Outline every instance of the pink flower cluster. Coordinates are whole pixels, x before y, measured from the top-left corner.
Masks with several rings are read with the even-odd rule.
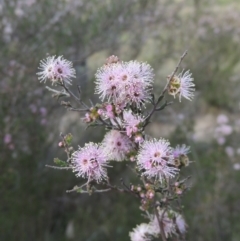
[[[170,201],[183,193],[186,188],[183,180],[174,177],[178,174],[181,168],[189,164],[188,154],[191,149],[185,145],[177,145],[176,148],[172,148],[169,141],[162,138],[158,139],[146,139],[145,129],[154,113],[163,109],[166,105],[159,105],[166,91],[174,97],[178,96],[180,101],[182,97],[192,101],[195,86],[193,82],[192,74],[188,71],[175,75],[175,70],[158,99],[152,94],[154,74],[153,70],[149,64],[136,61],[122,62],[115,56],[110,56],[107,60],[106,64],[97,71],[95,93],[99,94],[102,102],[95,105],[90,101],[91,108],[65,86],[65,84],[71,84],[71,79],[75,77],[75,71],[71,63],[62,57],[51,56],[40,62],[40,70],[37,74],[41,82],[48,80],[63,87],[63,91],[71,96],[85,108],[73,108],[70,103],[65,105],[72,110],[80,112],[84,111],[85,115],[82,119],[87,123],[93,126],[104,126],[108,131],[100,144],[90,142],[73,153],[69,147],[70,137],[66,136],[66,142],[60,142],[58,146],[64,148],[68,155],[68,167],[74,171],[77,177],[87,178],[88,182],[80,187],[90,184],[85,192],[104,192],[113,189],[122,190],[111,185],[107,173],[107,168],[110,161],[128,161],[135,162],[135,166],[138,176],[143,176],[142,180],[144,185],[130,185],[130,189],[123,183],[124,188],[139,198],[141,204],[140,209],[146,211],[154,207],[156,208],[156,215],[151,215],[147,212],[150,222],[140,224],[129,234],[132,241],[149,241],[155,238],[159,238],[159,234],[167,239],[173,235],[180,237],[186,232],[186,223],[181,215],[171,210]],[[145,115],[143,108],[148,101],[152,104],[151,110]],[[108,189],[98,190],[92,181],[99,183],[103,186],[107,184]],[[5,143],[9,143],[11,138],[6,135]],[[45,109],[41,109],[42,116],[46,115]],[[161,198],[161,202],[156,202],[156,198]],[[50,90],[61,94],[61,91]]]
[[[115,104],[121,105],[134,104],[139,107],[140,106],[150,99],[150,95],[152,90],[153,76],[154,78],[153,70],[150,65],[145,63],[141,63],[136,61],[132,61],[128,62],[119,62],[105,65],[98,70],[96,74],[96,93],[100,95],[101,100],[111,101]]]

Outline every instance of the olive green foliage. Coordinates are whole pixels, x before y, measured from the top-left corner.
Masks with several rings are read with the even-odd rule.
[[[72,86],[72,91],[79,83],[82,88],[83,99],[97,102],[98,98],[93,95],[94,91],[93,79],[96,68],[101,66],[108,55],[115,54],[123,60],[137,59],[143,61],[147,61],[154,67],[156,75],[156,93],[160,93],[161,87],[165,85],[166,78],[173,70],[181,55],[187,47],[190,52],[181,67],[192,70],[196,85],[196,97],[193,103],[185,102],[169,107],[156,118],[153,124],[163,125],[167,122],[177,126],[168,138],[174,143],[185,143],[192,146],[191,160],[194,161],[186,171],[186,176],[191,175],[191,189],[185,195],[183,201],[185,216],[189,225],[187,240],[206,241],[216,240],[221,241],[229,240],[236,241],[240,239],[239,198],[238,185],[240,177],[239,172],[234,170],[224,150],[209,140],[193,141],[189,136],[195,133],[194,124],[204,111],[213,108],[228,111],[233,115],[239,108],[239,59],[240,54],[239,35],[240,7],[238,1],[212,1],[126,0],[92,1],[69,0],[53,1],[47,0],[35,1],[5,0],[0,3],[0,41],[1,47],[0,70],[0,173],[0,205],[1,209],[0,222],[0,240],[38,241],[69,240],[102,241],[111,240],[120,241],[129,241],[128,232],[146,219],[140,213],[138,200],[133,196],[126,196],[120,193],[92,194],[66,193],[66,191],[83,182],[70,171],[61,171],[45,168],[45,164],[54,165],[54,157],[59,157],[58,163],[67,158],[57,144],[60,140],[59,132],[72,133],[75,148],[89,141],[101,141],[104,133],[103,129],[87,129],[81,122],[82,115],[65,111],[37,79],[36,72],[40,60],[49,55],[62,55],[67,59],[72,61],[77,72],[77,77]],[[112,181],[119,184],[120,177],[128,184],[137,181],[126,163],[115,163],[109,173]],[[182,112],[187,118],[180,123],[175,116]],[[11,140],[6,142],[6,134],[11,134]],[[163,134],[154,131],[155,137],[159,137]]]

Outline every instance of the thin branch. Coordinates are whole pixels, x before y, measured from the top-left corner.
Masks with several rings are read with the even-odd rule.
[[[160,229],[160,233],[162,240],[163,241],[167,241],[165,234],[162,220],[163,219],[164,211],[163,214],[161,216],[161,220],[160,218],[158,210],[156,204],[155,206],[155,213],[158,223]]]
[[[49,87],[50,86],[46,86],[45,88],[50,91],[57,94],[64,94],[69,97],[71,96],[66,92],[65,91],[63,92],[64,91],[59,91]]]
[[[81,187],[76,186],[72,189],[70,190],[66,190],[67,193],[73,192],[81,189],[85,186],[89,184],[89,182],[86,182],[86,183],[80,186]]]
[[[72,107],[67,109],[71,111],[81,112],[85,112],[89,110],[90,109],[86,109],[74,108]]]
[[[163,105],[158,108],[154,109],[157,111],[163,110],[164,108],[172,104],[174,102],[170,101],[172,102],[168,102],[166,101]]]
[[[77,87],[79,95],[79,102],[88,110],[90,110],[90,108],[82,101],[81,96],[81,87],[79,84]]]
[[[73,168],[71,167],[62,167],[47,165],[44,166],[55,169],[64,170],[68,170]]]
[[[78,102],[81,102],[79,98],[72,92],[71,92],[67,86],[65,85],[64,80],[61,85],[70,95],[71,96]]]
[[[97,119],[104,125],[105,125],[110,128],[113,129],[113,125],[109,123],[108,123],[103,119],[100,117]]]
[[[180,59],[175,69],[172,73],[169,79],[162,92],[159,98],[162,96],[164,96],[164,95],[167,90],[169,84],[174,76],[178,70],[181,63],[187,54],[187,49],[180,58]]]
[[[168,86],[174,76],[178,70],[179,67],[182,61],[187,54],[187,49],[180,58],[180,59],[175,69],[172,73],[165,86],[161,94],[156,102],[155,102],[153,97],[153,99],[152,101],[153,107],[151,111],[145,119],[145,123],[143,127],[146,127],[150,121],[151,118],[155,111],[157,111],[161,110],[167,106],[167,102],[162,106],[158,108],[157,107],[159,103],[160,103],[164,96],[166,91],[167,91]],[[152,96],[154,97],[154,95]]]
[[[111,188],[107,188],[109,189],[96,190],[92,190],[94,194],[95,193],[101,193],[108,192],[112,190]],[[89,195],[89,191],[83,190],[81,190],[81,193],[86,194],[84,193],[88,193]]]
[[[72,152],[70,152],[68,143],[66,142],[65,137],[61,132],[60,135],[64,144],[64,149],[67,154],[68,160],[68,161],[71,160],[71,156],[70,153]]]

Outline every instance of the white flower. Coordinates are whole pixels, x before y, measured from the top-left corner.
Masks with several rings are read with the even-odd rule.
[[[37,78],[41,81],[39,82],[46,82],[47,79],[54,79],[54,70],[55,60],[55,56],[50,56],[52,57],[47,57],[47,58],[40,61],[40,65],[39,68],[41,71],[36,74],[40,76]]]
[[[63,81],[67,84],[71,84],[71,78],[75,78],[75,70],[72,65],[72,62],[69,61],[60,56],[56,58],[55,56],[50,56],[52,57],[47,57],[46,59],[41,61],[39,67],[40,71],[36,74],[40,76],[39,77],[40,82],[44,81],[45,83],[48,78],[53,84],[58,82],[59,81]]]
[[[171,80],[168,87],[168,93],[174,96],[175,98],[177,94],[179,96],[179,100],[181,103],[181,97],[183,97],[189,100],[192,100],[194,96],[195,86],[195,85],[193,82],[192,74],[188,71],[180,73],[178,76],[174,76]]]
[[[186,233],[187,225],[183,217],[178,213],[172,210],[165,211],[161,210],[159,212],[159,218],[161,223],[162,221],[162,227],[164,231],[166,238],[170,237],[173,234],[179,233],[182,234]],[[151,234],[157,237],[161,232],[158,220],[155,214],[153,217],[152,215],[152,219],[149,224],[149,229],[151,230]]]
[[[131,241],[149,241],[151,240],[149,236],[148,236],[150,229],[149,225],[145,223],[143,223],[137,226],[137,227],[133,229],[133,231],[129,233],[129,235],[131,239]]]
[[[175,220],[177,228],[181,234],[187,233],[186,232],[187,225],[186,223],[182,216],[182,215],[176,213],[176,220]]]
[[[172,234],[176,232],[176,228],[172,218],[172,212],[165,211],[161,210],[160,212],[159,210],[159,218],[162,223],[163,230],[166,237],[167,238],[172,235]],[[149,224],[151,231],[152,229],[152,233],[154,236],[158,236],[161,232],[159,225],[158,219],[155,214],[154,216]]]

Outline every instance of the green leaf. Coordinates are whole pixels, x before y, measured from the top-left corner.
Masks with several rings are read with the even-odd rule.
[[[63,161],[58,158],[54,158],[54,160],[53,160],[55,164],[61,167],[66,167],[69,165],[67,163]]]
[[[65,140],[67,144],[67,145],[71,145],[72,139],[73,139],[73,135],[70,133],[65,136]]]

